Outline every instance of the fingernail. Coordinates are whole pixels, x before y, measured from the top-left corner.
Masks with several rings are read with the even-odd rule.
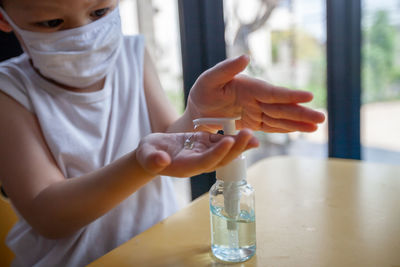
[[[244,54],[242,55],[241,55],[235,58],[237,59],[244,58],[249,61],[250,59],[250,57],[248,55]]]

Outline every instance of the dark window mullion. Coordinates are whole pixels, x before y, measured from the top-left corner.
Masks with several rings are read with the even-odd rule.
[[[224,33],[225,33],[223,10],[223,0],[178,0],[180,22],[181,42],[183,73],[185,96],[185,103],[186,103],[189,92],[199,75],[208,69],[226,58],[226,53]],[[191,178],[192,199],[196,198],[207,191],[215,181],[215,173],[210,173],[201,175]]]
[[[327,71],[328,97],[329,144],[329,157],[361,159],[360,124],[361,88],[361,0],[327,0],[327,60],[328,64]]]

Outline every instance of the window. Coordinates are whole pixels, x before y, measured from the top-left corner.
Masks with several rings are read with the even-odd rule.
[[[249,54],[253,60],[246,71],[249,75],[257,77],[276,85],[285,86],[294,89],[310,90],[315,96],[314,100],[310,105],[325,112],[326,108],[326,22],[325,1],[321,0],[250,0],[246,1],[232,0],[224,0],[224,7],[226,30],[227,57],[232,57],[242,54]],[[327,157],[327,124],[325,123],[317,132],[310,134],[295,133],[287,134],[258,134],[261,142],[261,148],[248,154],[252,162],[262,157],[282,154],[301,155],[321,157]]]
[[[361,116],[362,124],[361,139],[363,147],[363,155],[365,160],[372,161],[390,163],[400,163],[400,138],[399,140],[400,127],[400,46],[398,45],[400,40],[400,1],[396,0],[375,1],[373,0],[364,0],[363,7],[363,67],[362,71],[363,79],[363,88]]]
[[[179,20],[177,4],[177,0],[122,0],[120,4],[120,9],[122,20],[122,26],[124,34],[135,34],[139,33],[145,35],[146,46],[156,65],[163,87],[172,103],[179,112],[183,112],[184,105],[183,96],[182,73],[179,26]]]

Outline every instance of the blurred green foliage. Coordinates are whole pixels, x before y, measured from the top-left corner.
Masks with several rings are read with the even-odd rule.
[[[326,64],[325,45],[320,43],[317,39],[307,32],[303,31],[300,29],[296,29],[296,31],[291,30],[285,31],[273,32],[271,40],[272,44],[272,60],[274,64],[279,63],[279,53],[280,45],[284,42],[291,42],[291,49],[296,62],[307,62],[311,69],[311,72],[306,85],[300,88],[296,88],[295,85],[288,83],[281,85],[289,88],[304,90],[312,92],[314,96],[314,100],[310,103],[305,105],[317,108],[321,108],[326,107],[327,92],[326,89]]]
[[[400,42],[400,37],[399,30],[391,22],[389,16],[389,11],[383,10],[379,10],[374,13],[370,23],[365,23],[363,30],[362,65],[362,85],[363,103],[397,100],[400,99],[400,46],[396,45]],[[312,70],[307,84],[302,88],[295,88],[309,91],[314,94],[314,99],[310,106],[318,108],[322,107],[326,107],[327,94],[326,85],[326,53],[325,45],[320,43],[308,33],[302,31],[297,29],[295,35],[295,48],[296,61],[306,61],[310,65]],[[273,63],[278,63],[279,46],[283,41],[293,39],[293,31],[286,31],[273,33],[272,38],[272,53]],[[295,87],[289,83],[283,85],[291,88]]]
[[[398,49],[396,46],[399,40],[399,36],[398,32],[394,26],[390,24],[388,11],[382,10],[378,10],[373,16],[371,25],[365,27],[363,33],[364,42],[363,51],[363,66],[362,70],[363,84],[363,99],[364,103],[400,99],[400,66],[396,66],[396,60],[399,56]]]

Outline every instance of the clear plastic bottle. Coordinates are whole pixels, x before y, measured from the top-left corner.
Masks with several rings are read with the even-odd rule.
[[[255,254],[256,248],[256,233],[255,218],[254,189],[248,184],[245,179],[235,182],[226,182],[219,180],[214,184],[210,190],[210,207],[211,229],[211,248],[214,255],[221,260],[231,262],[242,262],[248,260]],[[226,202],[226,188],[231,187],[230,191],[240,199],[234,200],[237,206],[232,208]]]
[[[248,260],[255,254],[256,248],[255,204],[254,189],[246,182],[246,162],[245,157],[241,155],[230,163],[216,170],[216,176],[217,180],[210,190],[210,206],[211,228],[211,248],[214,255],[220,260],[230,262],[242,262]],[[224,134],[232,135],[236,134],[235,123],[236,118],[202,118],[194,121],[195,127],[202,124],[206,124],[223,125]]]

